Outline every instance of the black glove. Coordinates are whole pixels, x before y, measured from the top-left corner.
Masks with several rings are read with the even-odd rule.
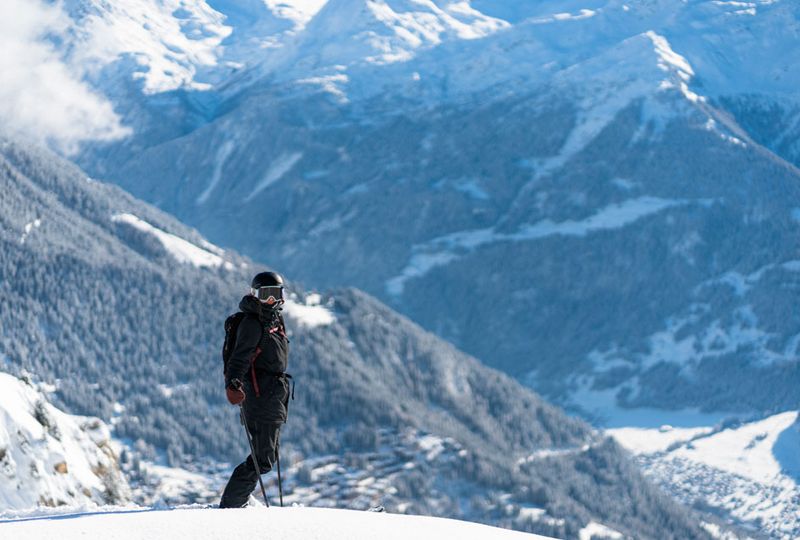
[[[238,405],[245,400],[245,395],[241,381],[237,379],[232,379],[226,387],[226,396],[228,401],[233,405]]]

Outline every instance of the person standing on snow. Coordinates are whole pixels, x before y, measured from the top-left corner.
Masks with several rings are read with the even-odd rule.
[[[226,486],[220,501],[220,508],[240,508],[245,506],[259,479],[259,475],[270,471],[277,458],[281,425],[286,422],[289,394],[289,376],[286,372],[289,350],[284,321],[280,312],[284,301],[283,277],[274,272],[261,272],[252,279],[250,294],[243,297],[239,305],[240,312],[229,317],[225,324],[226,336],[224,349],[226,397],[231,404],[243,406],[247,427],[252,437],[253,448],[260,471],[256,471],[251,454],[235,468]]]

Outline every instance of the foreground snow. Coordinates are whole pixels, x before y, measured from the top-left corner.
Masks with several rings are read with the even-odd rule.
[[[24,538],[28,540],[57,538],[61,540],[100,538],[107,540],[125,540],[163,538],[168,537],[174,540],[215,540],[219,538],[243,538],[268,536],[270,540],[371,540],[377,538],[384,540],[417,540],[450,538],[484,540],[541,539],[545,537],[506,530],[468,522],[438,518],[357,511],[299,507],[289,508],[255,508],[237,510],[185,508],[166,511],[112,509],[106,512],[44,516],[0,521],[0,538]]]

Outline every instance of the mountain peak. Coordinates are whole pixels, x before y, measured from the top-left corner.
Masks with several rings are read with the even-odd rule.
[[[474,39],[487,36],[510,26],[507,22],[486,15],[472,8],[468,2],[447,2],[428,0],[329,0],[309,22],[292,47],[290,58],[284,59],[286,65],[300,64],[308,65],[304,58],[313,58],[312,66],[351,65],[355,63],[387,64],[411,60],[418,51],[430,48],[449,40]]]

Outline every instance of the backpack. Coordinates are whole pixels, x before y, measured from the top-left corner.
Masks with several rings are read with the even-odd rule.
[[[222,352],[223,366],[223,374],[227,380],[228,364],[229,360],[235,349],[238,328],[241,322],[245,318],[245,313],[241,312],[237,312],[226,319],[224,324],[225,336]]]

